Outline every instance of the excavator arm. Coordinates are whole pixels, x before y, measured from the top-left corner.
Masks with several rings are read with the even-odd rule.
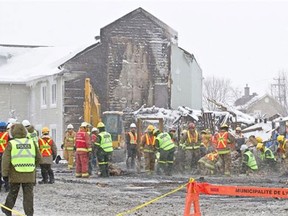
[[[95,92],[90,82],[90,78],[86,78],[85,81],[85,87],[84,91],[85,91],[84,110],[84,121],[96,127],[99,121],[100,122],[101,120],[101,106],[99,102],[98,97]]]

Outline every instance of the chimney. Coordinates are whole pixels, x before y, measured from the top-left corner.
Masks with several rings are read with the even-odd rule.
[[[248,84],[246,84],[246,87],[244,89],[244,95],[245,97],[249,97],[250,95],[250,87],[249,89]]]

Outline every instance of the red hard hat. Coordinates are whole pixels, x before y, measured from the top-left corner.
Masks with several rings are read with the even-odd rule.
[[[192,122],[188,124],[188,128],[191,129],[195,129],[195,124]]]

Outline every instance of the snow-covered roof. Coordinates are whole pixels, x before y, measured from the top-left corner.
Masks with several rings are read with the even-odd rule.
[[[4,46],[0,46],[0,56],[3,56],[7,58],[7,63],[0,66],[0,83],[25,83],[35,79],[59,73],[62,70],[58,68],[61,64],[75,56],[79,52],[85,48],[61,47],[38,47]]]
[[[243,132],[245,136],[246,137],[248,138],[249,136],[254,135],[256,137],[260,137],[265,141],[269,140],[273,131],[272,126],[272,122],[267,121],[269,122],[265,123],[264,122],[258,123],[244,129]],[[245,131],[250,131],[246,133],[245,132]]]

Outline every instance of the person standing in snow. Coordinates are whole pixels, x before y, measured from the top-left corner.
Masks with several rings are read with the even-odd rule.
[[[127,169],[134,169],[135,167],[135,161],[137,154],[137,140],[136,125],[135,123],[131,123],[130,126],[130,131],[126,133],[126,142],[127,152],[126,165]]]
[[[97,136],[95,146],[96,144],[96,149],[98,162],[99,166],[100,173],[100,177],[109,177],[109,161],[110,163],[112,159],[113,147],[112,142],[112,138],[110,133],[106,132],[105,126],[103,122],[99,122],[97,125],[98,131],[99,129],[99,133]]]
[[[68,169],[72,169],[74,166],[74,159],[75,155],[74,154],[75,148],[76,132],[73,130],[74,128],[72,124],[68,124],[67,129],[67,130],[65,133],[65,134],[63,142],[64,154],[64,159],[67,160],[68,164]]]
[[[79,177],[88,178],[89,176],[88,168],[89,158],[90,153],[91,155],[92,150],[91,146],[90,137],[87,131],[88,124],[86,122],[82,122],[80,126],[79,130],[76,134],[76,171],[75,175],[78,179]]]
[[[180,147],[181,145],[185,152],[185,157],[183,158],[185,162],[187,168],[190,168],[190,172],[191,170],[193,174],[197,174],[195,173],[199,172],[198,167],[198,161],[201,157],[200,152],[200,147],[201,139],[199,134],[194,123],[192,122],[191,122],[188,124],[188,128],[187,133],[185,133],[180,141]]]
[[[227,176],[230,176],[231,174],[231,162],[232,164],[231,151],[233,151],[235,148],[235,138],[229,131],[228,133],[229,127],[227,124],[224,124],[220,126],[220,131],[213,136],[215,137],[214,139],[216,147],[216,149],[218,152],[219,156],[222,160],[221,174],[223,174]]]
[[[24,211],[27,216],[33,216],[34,212],[34,201],[33,188],[35,184],[36,174],[36,167],[41,161],[41,155],[38,148],[36,143],[31,139],[27,139],[27,131],[24,126],[20,123],[14,123],[11,127],[10,134],[13,139],[9,141],[6,150],[4,151],[2,165],[2,174],[4,179],[9,179],[10,186],[10,190],[8,194],[4,205],[10,209],[14,207],[18,194],[21,185],[22,186],[23,194],[23,203]],[[2,207],[2,212],[7,216],[12,216],[12,212]]]
[[[46,183],[52,184],[55,182],[54,175],[54,173],[51,167],[57,155],[57,148],[54,141],[53,140],[49,135],[49,128],[47,127],[43,127],[42,130],[42,135],[40,139],[39,137],[38,143],[39,149],[42,156],[42,161],[40,164],[41,170],[42,180],[37,183],[42,184],[48,184]],[[49,176],[49,180],[48,182],[48,178]]]

